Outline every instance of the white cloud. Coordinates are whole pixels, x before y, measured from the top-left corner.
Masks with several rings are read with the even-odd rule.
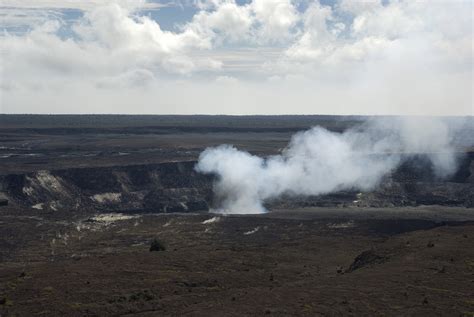
[[[257,22],[260,26],[260,28],[257,32],[261,42],[283,42],[291,37],[291,30],[299,20],[299,14],[290,0],[254,0],[251,4],[252,11],[254,12]],[[266,39],[263,41],[260,39]]]
[[[361,1],[345,0],[341,0],[338,5],[339,9],[343,11],[351,13],[355,15],[364,14],[368,12],[372,12],[379,9],[383,7],[382,2],[379,0],[367,0]]]
[[[0,28],[8,29],[9,28],[33,28],[46,22],[50,20],[61,20],[62,14],[54,10],[44,9],[46,10],[41,10],[29,8],[0,8]],[[24,31],[20,32],[24,34]]]
[[[203,9],[194,16],[192,21],[184,27],[191,29],[210,38],[219,46],[227,42],[232,43],[240,43],[244,42],[251,44],[283,43],[292,37],[292,30],[299,19],[299,14],[293,4],[288,0],[254,0],[247,4],[243,5],[239,5],[233,0],[211,0],[213,1],[198,2],[197,7]]]
[[[124,7],[127,7],[128,9],[137,8],[148,10],[158,9],[166,6],[169,4],[162,2],[147,2],[143,0],[72,0],[2,0],[0,7],[5,7],[23,9],[74,9],[86,11],[89,11],[104,5],[117,3]]]
[[[139,7],[161,6],[157,3],[134,1],[113,1],[106,5],[98,5],[98,1],[24,1],[13,12],[8,25],[15,25],[23,14],[28,17],[31,30],[25,33],[4,34],[0,39],[0,87],[3,112],[77,112],[84,99],[71,97],[81,91],[89,97],[90,108],[81,108],[80,112],[205,113],[301,113],[416,114],[473,114],[472,103],[472,4],[468,2],[431,3],[406,1],[392,1],[382,5],[380,1],[362,2],[342,1],[332,7],[313,2],[303,11],[298,12],[296,2],[287,0],[254,0],[240,6],[233,0],[195,1],[199,11],[176,31],[163,30],[159,22],[140,13]],[[60,13],[43,14],[34,9],[35,5],[45,10],[54,2],[57,8],[75,7],[86,12],[71,26],[65,24]],[[70,35],[63,35],[66,26]]]
[[[339,7],[340,11],[352,14],[353,21],[350,27],[350,36],[340,36],[342,27],[340,22],[334,24],[335,16],[332,8],[315,4],[311,5],[305,14],[304,31],[298,41],[288,49],[287,56],[295,60],[306,59],[310,62],[320,62],[324,60],[336,58],[362,60],[366,58],[371,58],[374,52],[382,52],[386,49],[391,49],[393,44],[401,41],[415,39],[424,45],[429,46],[433,54],[441,53],[440,48],[450,48],[464,45],[457,56],[465,59],[472,54],[472,7],[469,3],[435,4],[425,2],[395,1],[383,6],[379,1],[358,2],[350,1],[342,1]],[[458,21],[453,24],[452,19],[456,17]]]
[[[239,6],[233,1],[227,1],[215,5],[215,7],[213,11],[202,10],[194,16],[192,22],[185,26],[186,29],[189,29],[210,39],[220,42],[225,41],[236,42],[244,40],[248,38],[252,21],[252,19],[248,6]]]
[[[158,23],[145,16],[139,17],[131,17],[129,11],[125,10],[119,5],[114,4],[104,7],[100,7],[86,15],[82,22],[74,27],[75,32],[86,42],[94,42],[111,49],[123,49],[150,51],[156,54],[170,54],[180,52],[190,48],[208,48],[210,44],[203,38],[191,30],[185,30],[181,33],[175,33],[168,31],[163,31]]]
[[[300,59],[313,60],[317,60],[333,49],[336,38],[335,34],[328,29],[328,22],[333,19],[332,9],[327,6],[322,6],[318,3],[310,5],[310,6],[304,15],[304,29],[302,35],[296,43],[288,49],[287,54],[291,59],[302,60]]]
[[[99,7],[86,14],[73,28],[77,39],[63,39],[56,35],[61,23],[57,21],[49,21],[23,36],[15,36],[7,35],[2,38],[2,46],[4,66],[4,76],[7,81],[13,80],[27,82],[36,80],[45,76],[50,79],[57,78],[93,80],[101,77],[120,76],[124,73],[132,72],[138,69],[146,69],[154,73],[164,72],[174,74],[185,74],[203,69],[215,69],[220,67],[219,62],[206,59],[194,59],[188,54],[190,50],[196,50],[207,48],[210,44],[191,30],[177,33],[162,30],[159,24],[147,17],[133,17],[128,10],[116,4],[112,4],[107,6]]]

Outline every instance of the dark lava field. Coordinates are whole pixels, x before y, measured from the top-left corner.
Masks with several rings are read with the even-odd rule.
[[[264,202],[269,213],[256,215],[221,215],[210,212],[216,203],[213,193],[213,177],[196,173],[194,167],[199,155],[205,148],[225,143],[261,156],[279,154],[295,132],[319,125],[333,131],[342,131],[365,120],[361,117],[303,116],[250,117],[208,116],[40,116],[0,115],[0,316],[376,316],[474,316],[474,149],[461,146],[464,140],[455,140],[460,159],[458,171],[447,179],[436,178],[422,152],[414,156],[388,175],[376,189],[368,192],[344,191],[322,196],[284,197]]]

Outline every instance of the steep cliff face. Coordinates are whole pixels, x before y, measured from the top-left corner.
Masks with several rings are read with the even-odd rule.
[[[266,204],[269,209],[276,208],[316,207],[341,207],[345,206],[368,207],[389,207],[404,206],[437,205],[469,207],[474,207],[474,154],[470,153],[460,158],[459,167],[456,173],[447,179],[440,179],[434,172],[430,162],[424,155],[416,156],[406,161],[394,171],[386,176],[373,191],[363,192],[356,190],[347,190],[326,195],[305,197],[301,196],[293,197],[283,197],[270,201]]]
[[[198,174],[193,170],[195,162],[173,162],[158,164],[96,168],[67,169],[63,170],[41,171],[33,173],[8,175],[0,177],[1,190],[17,205],[43,210],[67,210],[90,209],[101,211],[156,212],[188,212],[200,210],[207,210],[212,194],[212,182],[210,177]]]
[[[399,167],[396,171],[386,178],[378,188],[370,193],[366,193],[361,195],[359,204],[369,206],[401,206],[434,205],[457,206],[474,207],[474,156],[472,154],[460,158],[459,167],[456,173],[447,179],[441,179],[437,177],[426,158],[422,156],[416,157],[407,161]]]
[[[0,177],[0,192],[3,192],[13,205],[49,211],[62,210],[68,211],[81,210],[90,210],[102,212],[118,211],[125,212],[184,212],[205,211],[212,207],[213,199],[212,189],[213,177],[194,172],[194,161],[155,164],[107,167],[66,169],[62,170],[40,171],[32,173],[4,175]],[[390,207],[397,206],[442,205],[474,207],[474,155],[468,155],[462,159],[458,172],[447,180],[437,178],[426,159],[421,156],[407,161],[391,174],[387,176],[375,190],[370,192],[360,192],[356,190],[343,191],[323,196],[295,197],[286,196],[266,202],[268,209],[324,206]]]

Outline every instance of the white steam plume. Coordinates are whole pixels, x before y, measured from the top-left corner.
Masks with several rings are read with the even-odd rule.
[[[341,133],[332,132],[320,127],[315,127],[309,130],[295,134],[282,154],[264,159],[239,150],[229,144],[207,149],[201,154],[196,168],[198,172],[217,175],[217,179],[213,189],[221,204],[219,213],[264,213],[263,201],[277,197],[283,194],[292,195],[319,195],[345,189],[371,190],[381,181],[382,177],[397,167],[406,158],[413,154],[425,153],[431,162],[435,173],[438,177],[447,177],[456,171],[457,156],[452,144],[453,132],[444,121],[434,118],[394,118],[372,120]]]

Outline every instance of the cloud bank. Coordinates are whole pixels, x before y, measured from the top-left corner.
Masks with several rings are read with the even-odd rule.
[[[196,168],[198,172],[216,175],[214,187],[215,197],[219,204],[216,211],[221,213],[236,214],[261,213],[265,212],[263,204],[266,200],[284,195],[320,195],[343,190],[352,189],[366,191],[375,188],[385,176],[410,157],[422,153],[429,159],[436,176],[442,178],[452,175],[457,169],[457,154],[452,145],[452,141],[458,127],[451,127],[440,119],[426,118],[374,119],[363,125],[348,130],[342,133],[331,132],[321,127],[315,127],[309,130],[295,134],[282,154],[265,158],[261,158],[227,145],[207,149],[201,154]]]
[[[254,0],[242,4],[232,0],[182,1],[178,3],[192,13],[190,19],[176,21],[174,29],[163,29],[159,20],[152,17],[149,10],[158,10],[177,4],[154,1],[42,1],[8,2],[0,6],[3,33],[0,39],[0,87],[1,113],[169,113],[282,114],[286,113],[452,115],[473,115],[472,44],[472,2],[354,1],[339,0],[327,6],[318,1]],[[64,9],[80,10],[80,14],[72,19]]]

